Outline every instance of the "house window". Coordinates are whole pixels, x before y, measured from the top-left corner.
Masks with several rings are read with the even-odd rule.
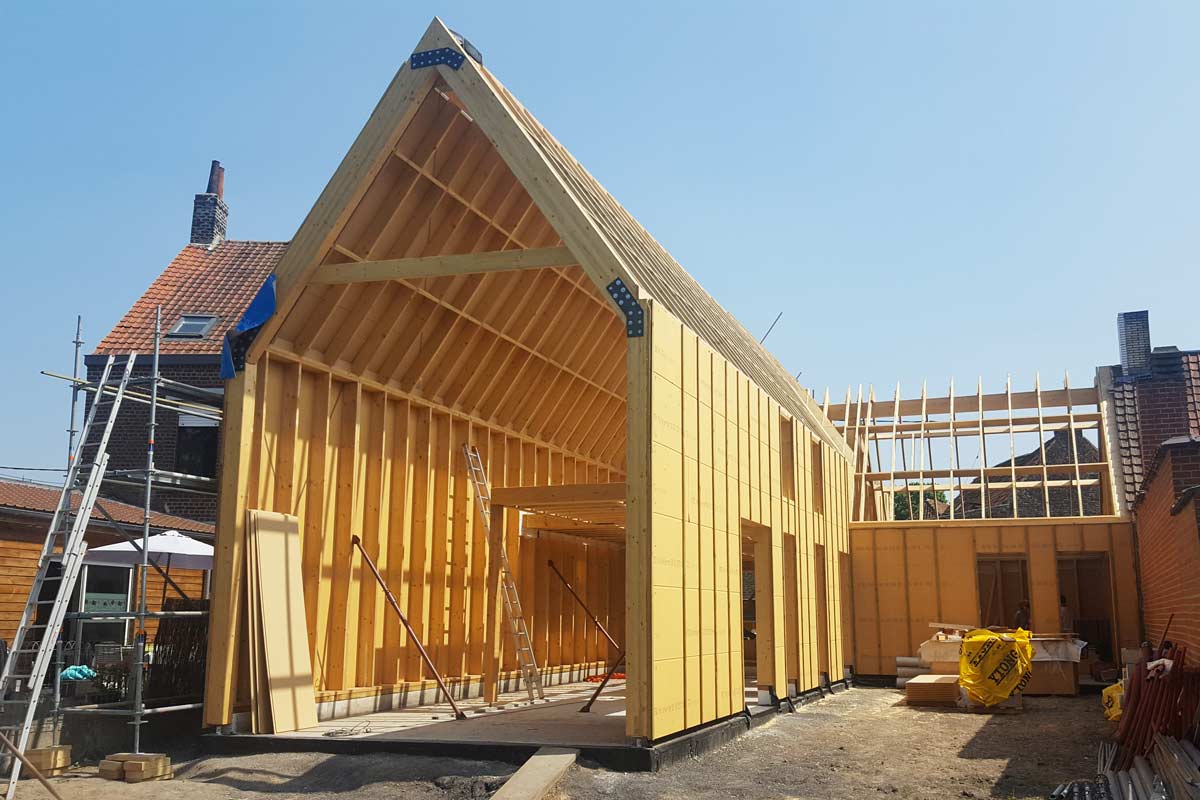
[[[132,602],[132,568],[122,565],[88,564],[83,566],[70,601],[69,610],[79,612],[120,614],[129,610]],[[64,627],[64,642],[68,657],[75,663],[92,663],[96,644],[127,645],[129,638],[129,620],[76,620]],[[44,624],[49,620],[50,604],[57,590],[57,581],[44,584],[39,599],[46,602],[38,608],[37,624]],[[50,564],[47,574],[52,577],[61,576],[61,562],[55,561]]]
[[[811,460],[812,484],[812,504],[815,512],[824,514],[824,479],[822,446],[820,440],[814,440],[811,444]]]
[[[172,338],[193,338],[198,339],[206,337],[218,321],[218,317],[214,315],[205,315],[183,314],[166,335]]]
[[[215,420],[187,414],[179,414],[176,448],[175,471],[186,474],[214,478],[217,474],[218,439],[219,425]]]
[[[780,474],[782,497],[794,501],[796,497],[795,476],[794,421],[780,416],[780,437],[779,442],[781,465]]]

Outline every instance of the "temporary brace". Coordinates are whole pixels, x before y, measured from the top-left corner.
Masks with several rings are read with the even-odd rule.
[[[422,659],[431,672],[444,696],[453,710],[456,719],[466,719],[466,715],[461,711],[417,635],[370,557],[362,545],[360,538],[355,535],[351,540],[353,545],[358,548],[363,559],[374,575],[383,591],[387,601],[399,617],[402,624],[408,633],[410,639],[416,646]]]
[[[567,589],[614,649],[618,651],[618,656],[606,673],[599,685],[587,702],[579,711],[584,714],[589,711],[619,667],[625,661],[625,650],[619,646],[604,626],[579,596],[571,585],[558,569],[552,560],[548,560],[549,567],[559,578]]]
[[[626,333],[628,338],[640,337],[644,335],[644,310],[620,278],[616,278],[605,287],[623,313],[626,320]]]

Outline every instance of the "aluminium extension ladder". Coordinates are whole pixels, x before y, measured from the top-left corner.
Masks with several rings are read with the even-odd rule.
[[[132,372],[136,354],[130,354],[125,361],[119,379],[113,380],[114,356],[108,357],[99,381],[94,386],[95,395],[71,459],[58,504],[52,518],[39,559],[36,575],[0,678],[0,711],[3,715],[0,728],[23,754],[28,745],[44,680],[51,666],[55,643],[58,639],[87,548],[84,538],[108,462],[108,442]],[[21,761],[14,756],[5,796],[9,800],[13,797],[21,767]],[[85,482],[80,486],[81,456],[90,447],[96,448]],[[43,588],[53,585],[53,600],[42,599]],[[50,575],[53,563],[61,563],[59,574]],[[71,508],[75,492],[80,494],[78,508]],[[40,616],[39,611],[48,607],[48,613]],[[93,432],[99,432],[98,438],[89,438]]]
[[[504,544],[502,540],[499,548],[501,597],[507,623],[514,638],[516,658],[525,682],[525,687],[530,701],[541,699],[545,697],[538,667]],[[490,537],[491,517],[491,498],[483,463],[477,448],[464,444],[463,451],[466,459],[485,533]]]

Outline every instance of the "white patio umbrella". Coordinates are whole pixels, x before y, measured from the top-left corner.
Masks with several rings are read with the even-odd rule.
[[[148,537],[149,560],[165,570],[172,568],[211,570],[213,559],[213,547],[184,535],[176,530],[170,530]],[[136,546],[130,541],[89,549],[84,559],[84,563],[119,565],[141,565],[140,538]]]

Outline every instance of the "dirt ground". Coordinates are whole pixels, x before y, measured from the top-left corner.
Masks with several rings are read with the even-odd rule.
[[[717,750],[654,775],[615,773],[575,766],[558,789],[559,800],[593,800],[597,798],[805,798],[837,800],[887,797],[938,800],[949,798],[1045,798],[1060,782],[1094,775],[1097,743],[1110,732],[1096,694],[1070,698],[1027,698],[1021,714],[989,715],[905,707],[900,691],[859,688],[806,706],[793,715],[784,715]]]
[[[224,800],[228,798],[270,798],[274,799],[332,797],[354,800],[381,798],[402,798],[406,800],[452,800],[488,796],[517,768],[513,765],[496,762],[447,759],[374,753],[359,755],[332,755],[305,753],[288,753],[267,755],[208,758],[175,763],[175,780],[130,784],[98,778],[95,767],[80,769],[52,781],[64,800]],[[50,800],[50,795],[34,781],[22,780],[17,795],[18,800]]]
[[[1111,732],[1095,694],[1071,698],[1028,698],[1020,714],[986,715],[905,707],[899,691],[861,688],[803,707],[797,714],[783,715],[718,750],[653,775],[615,773],[584,765],[574,766],[554,796],[559,800],[595,800],[602,798],[807,798],[836,800],[882,796],[928,800],[951,798],[1042,798],[1060,782],[1092,775],[1098,741]],[[340,756],[298,753],[176,760],[176,780],[130,785],[98,779],[94,767],[54,780],[64,800],[140,800],[215,800],[227,798],[385,798],[453,800],[487,796],[515,769],[511,764],[379,754]],[[32,781],[23,781],[17,796],[22,800],[42,800],[50,796]]]

